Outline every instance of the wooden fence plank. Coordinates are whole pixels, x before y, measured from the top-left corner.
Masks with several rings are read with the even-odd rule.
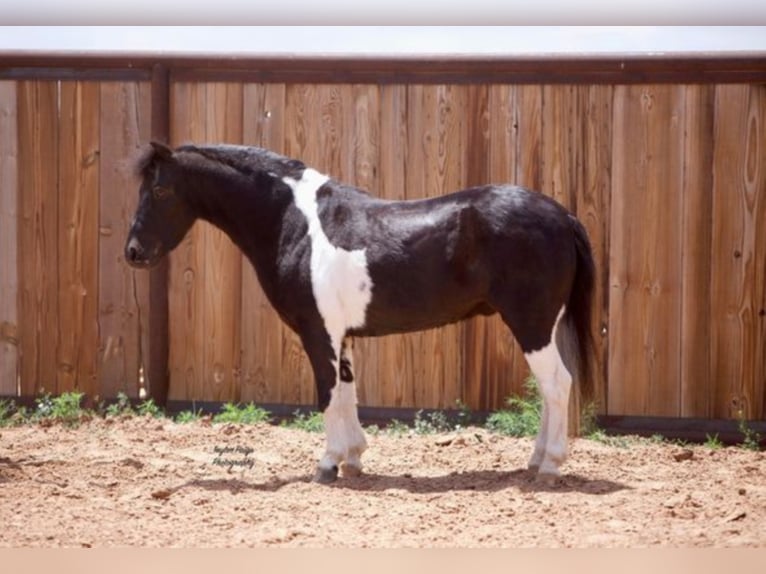
[[[0,395],[13,396],[17,394],[19,353],[18,300],[18,251],[19,247],[17,233],[18,201],[18,182],[17,161],[18,155],[17,124],[18,120],[17,107],[16,81],[0,81]]]
[[[60,87],[58,152],[59,172],[58,233],[59,284],[58,295],[59,323],[57,353],[57,390],[59,394],[77,389],[92,398],[97,394],[98,302],[98,275],[99,127],[100,103],[99,84],[92,82],[62,82]]]
[[[612,206],[610,272],[612,290],[610,294],[610,317],[613,324],[610,330],[610,391],[608,411],[612,415],[623,414],[677,416],[679,411],[681,280],[681,229],[683,174],[683,88],[671,86],[619,86],[615,88],[614,127],[613,201]]]
[[[208,342],[205,330],[204,293],[206,262],[204,257],[207,235],[204,222],[197,222],[170,256],[169,281],[169,317],[170,329],[169,364],[170,378],[169,399],[201,400],[206,396],[204,358],[203,350]],[[172,107],[171,128],[171,141],[174,146],[192,142],[199,143],[208,141],[205,122],[207,105],[207,92],[205,84],[179,82],[171,86]]]
[[[240,394],[240,357],[242,277],[242,257],[238,247],[220,230],[205,224],[206,239],[204,257],[206,267],[203,295],[203,307],[206,338],[206,344],[203,348],[205,381],[204,400],[229,401],[238,401]],[[207,142],[237,144],[242,143],[243,101],[243,89],[240,83],[212,83],[207,85],[206,130]]]
[[[682,269],[681,380],[681,404],[680,415],[688,417],[707,417],[712,415],[713,394],[711,386],[710,363],[710,333],[712,328],[710,314],[711,286],[712,211],[713,205],[712,182],[714,89],[710,86],[685,86],[684,149],[684,170],[682,229],[683,237]]]
[[[55,393],[57,376],[58,286],[57,230],[58,226],[58,128],[58,83],[51,81],[23,81],[18,83],[19,183],[19,247],[20,251],[19,284],[20,295],[19,330],[22,353],[20,363],[21,395],[33,396],[39,393]]]
[[[124,262],[123,249],[138,199],[138,180],[133,173],[133,163],[137,158],[140,146],[145,145],[149,139],[150,121],[150,88],[148,83],[129,83],[105,82],[101,85],[101,125],[99,235],[99,366],[100,394],[102,398],[114,398],[121,392],[133,398],[139,397],[139,370],[148,360],[148,350],[142,340],[143,333],[148,327],[148,299],[149,275],[146,271],[134,270]]]
[[[765,321],[761,313],[764,307],[764,235],[762,222],[766,219],[766,170],[762,168],[766,139],[764,125],[766,119],[763,88],[744,85],[722,85],[716,87],[715,116],[713,235],[712,239],[711,376],[715,386],[715,416],[728,418],[753,417],[763,408],[764,377],[763,358]]]
[[[609,86],[580,86],[579,125],[579,149],[582,174],[576,194],[576,213],[587,229],[591,243],[596,269],[596,283],[592,321],[592,335],[595,347],[595,353],[592,375],[595,380],[595,399],[598,412],[602,414],[606,413],[607,395],[609,300],[609,277],[610,199],[612,195],[611,180],[612,128],[612,108],[613,88]]]
[[[262,403],[280,403],[280,388],[284,381],[283,350],[296,336],[283,322],[270,304],[258,281],[255,271],[249,261],[244,261],[242,273],[242,327],[241,331],[242,355],[241,400]],[[243,142],[248,145],[254,145],[270,149],[278,153],[284,153],[285,129],[285,84],[246,84],[243,90]]]

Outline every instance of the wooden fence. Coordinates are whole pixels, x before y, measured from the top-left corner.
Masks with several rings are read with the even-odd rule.
[[[226,142],[258,145],[300,158],[324,172],[390,199],[422,198],[486,182],[513,182],[542,190],[573,210],[586,223],[595,251],[598,276],[593,332],[597,345],[597,383],[600,414],[766,419],[766,56],[725,58],[477,61],[369,61],[81,58],[0,56],[0,395],[25,396],[79,389],[96,399],[139,394],[140,370],[150,391],[162,400],[167,372],[171,400],[311,404],[315,398],[309,365],[296,336],[283,326],[266,300],[248,263],[223,234],[199,222],[171,257],[168,268],[151,273],[128,269],[121,254],[137,192],[130,164],[151,136],[172,142]],[[360,403],[367,406],[445,408],[459,400],[475,410],[499,409],[508,395],[521,392],[528,368],[505,326],[494,316],[421,333],[355,341]]]

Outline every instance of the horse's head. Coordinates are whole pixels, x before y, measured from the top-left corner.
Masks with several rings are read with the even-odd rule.
[[[150,268],[179,244],[194,222],[195,217],[183,195],[183,175],[173,151],[163,144],[153,142],[138,164],[138,171],[142,179],[139,192],[139,203],[125,244],[125,259],[131,266],[139,268]]]

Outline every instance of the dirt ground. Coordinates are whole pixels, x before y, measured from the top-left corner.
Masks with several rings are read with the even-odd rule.
[[[0,430],[0,547],[98,547],[127,546],[172,547],[545,547],[762,547],[766,546],[766,453],[734,448],[712,450],[702,445],[685,447],[640,441],[621,447],[583,439],[574,439],[561,481],[553,486],[539,483],[524,470],[533,442],[491,434],[475,427],[451,434],[390,436],[385,433],[369,437],[365,475],[324,486],[311,481],[316,460],[322,454],[324,435],[264,424],[252,426],[173,422],[136,416],[122,419],[95,419],[76,428],[31,425]]]

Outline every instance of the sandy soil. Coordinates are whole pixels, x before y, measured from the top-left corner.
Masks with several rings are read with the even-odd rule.
[[[183,547],[269,547],[273,546],[346,547],[529,547],[766,546],[766,454],[735,448],[712,450],[702,446],[685,447],[641,441],[622,448],[582,439],[574,440],[563,478],[554,486],[539,483],[524,470],[532,440],[505,438],[474,427],[453,435],[370,436],[364,476],[340,479],[330,487],[311,482],[315,463],[323,450],[324,436],[276,426],[211,425],[200,422],[184,425],[164,420],[137,417],[113,420],[95,419],[76,428],[31,426],[0,429],[0,547],[98,547],[121,546]]]

